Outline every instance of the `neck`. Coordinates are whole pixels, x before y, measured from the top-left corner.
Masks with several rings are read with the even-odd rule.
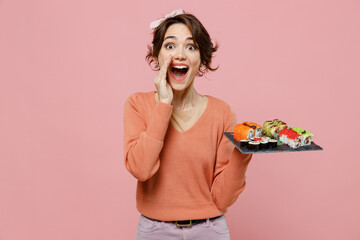
[[[173,91],[173,99],[172,104],[174,108],[175,111],[182,111],[190,109],[194,107],[201,101],[202,97],[195,89],[192,84],[191,86],[190,86],[183,91]]]

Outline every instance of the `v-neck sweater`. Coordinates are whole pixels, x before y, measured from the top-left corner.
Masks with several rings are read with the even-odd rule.
[[[202,98],[196,105],[189,109],[177,111],[173,107],[172,115],[170,119],[170,124],[174,127],[179,131],[185,131],[192,127],[198,120],[202,115],[206,108],[208,100],[207,96],[203,96]]]
[[[125,103],[124,118],[124,157],[126,169],[138,180],[136,198],[138,211],[144,215],[151,218],[164,221],[169,221],[210,218],[221,215],[227,212],[227,208],[233,204],[246,185],[245,174],[251,155],[241,154],[223,134],[225,132],[232,132],[236,124],[236,117],[228,104],[221,100],[208,95],[208,102],[205,110],[193,126],[183,132],[179,131],[169,123],[173,109],[172,105],[155,101],[155,91],[146,93],[136,93],[130,96]]]

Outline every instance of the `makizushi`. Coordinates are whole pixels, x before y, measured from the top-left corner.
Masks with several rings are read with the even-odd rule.
[[[240,147],[247,148],[248,148],[248,147],[250,140],[248,139],[244,139],[240,140]]]
[[[270,139],[268,142],[269,148],[273,149],[277,147],[277,140],[275,139]]]
[[[260,148],[260,142],[258,141],[250,141],[248,146],[249,150],[258,151]]]
[[[260,149],[267,149],[268,147],[268,140],[261,140],[260,143]]]

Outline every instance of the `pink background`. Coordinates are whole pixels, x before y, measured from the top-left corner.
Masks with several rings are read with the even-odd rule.
[[[122,144],[123,132],[123,107],[125,99],[134,92],[154,90],[154,74],[144,60],[147,44],[151,41],[150,22],[179,7],[197,16],[220,46],[213,63],[220,64],[219,70],[196,80],[196,87],[202,94],[209,94],[227,101],[237,114],[238,122],[248,120],[258,122],[276,118],[307,129],[315,134],[315,142],[323,147],[325,151],[297,153],[265,154],[255,155],[248,169],[246,190],[229,210],[227,217],[232,239],[268,240],[339,239],[360,239],[360,159],[357,149],[359,132],[360,28],[360,4],[359,0],[243,1],[142,1],[85,0],[57,1],[35,0],[31,1],[1,0],[0,5],[0,240],[65,240],[76,239],[97,240],[134,239],[139,214],[135,207],[136,180],[124,168]]]

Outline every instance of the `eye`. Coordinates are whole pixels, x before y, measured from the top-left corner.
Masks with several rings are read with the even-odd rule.
[[[196,47],[194,45],[190,44],[187,46],[187,49],[192,51],[196,50]]]
[[[165,48],[169,50],[174,49],[175,46],[173,45],[175,44],[169,43],[165,45]]]

